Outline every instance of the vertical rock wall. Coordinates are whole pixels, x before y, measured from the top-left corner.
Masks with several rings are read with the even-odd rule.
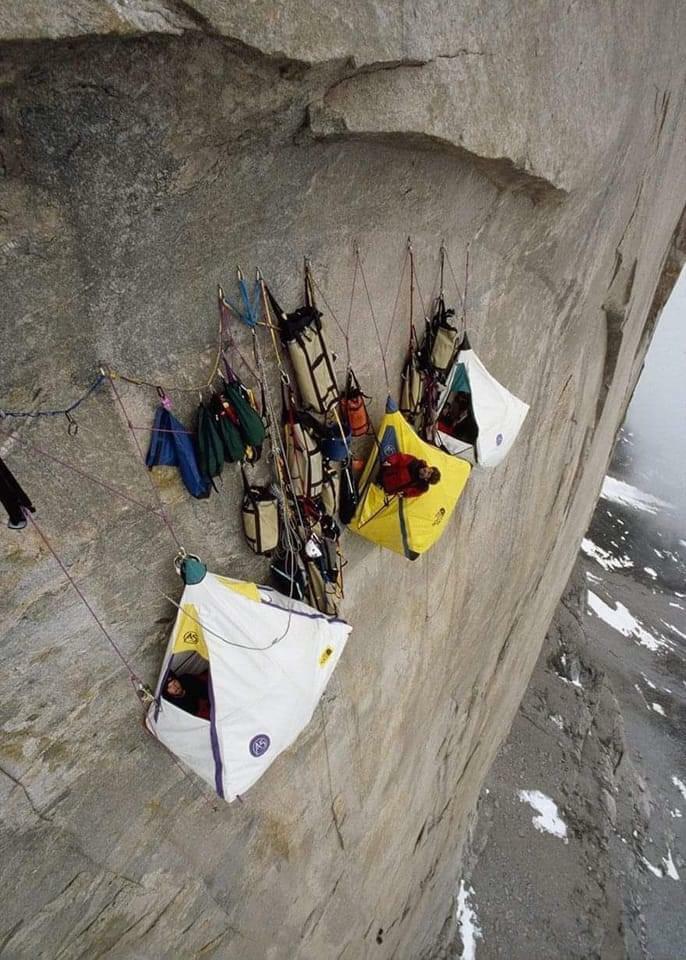
[[[0,531],[2,567],[2,878],[8,889],[0,932],[3,954],[13,958],[407,958],[439,956],[468,823],[485,773],[515,713],[593,506],[614,435],[647,345],[646,322],[667,249],[684,204],[684,12],[673,0],[659,5],[467,3],[351,4],[344,13],[298,0],[287,5],[95,1],[49,11],[10,2],[0,59],[0,264],[5,309],[0,366],[4,410],[63,405],[81,392],[103,362],[149,381],[193,385],[208,375],[216,336],[215,283],[231,284],[235,264],[260,266],[287,307],[298,302],[300,258],[309,253],[322,290],[344,327],[349,309],[355,244],[359,244],[395,387],[408,340],[406,297],[392,318],[407,235],[414,239],[423,298],[435,291],[438,246],[444,237],[459,276],[471,240],[469,336],[491,371],[532,407],[522,433],[507,462],[491,473],[475,471],[449,530],[433,552],[412,564],[348,536],[345,614],[355,627],[346,654],[309,729],[238,805],[216,803],[143,732],[127,677],[35,532]],[[173,610],[160,591],[178,595],[173,542],[158,520],[28,449],[38,446],[151,504],[152,496],[122,414],[107,388],[78,411],[79,434],[70,440],[60,418],[0,425],[0,451],[37,503],[39,522],[142,677],[154,680]],[[262,579],[266,565],[248,554],[238,526],[239,478],[230,472],[209,502],[192,502],[176,480],[156,479],[181,541],[217,571]],[[386,390],[369,309],[359,286],[351,312],[351,353],[358,375],[380,413]],[[120,385],[133,424],[147,425],[156,401],[155,390]],[[174,392],[176,413],[187,417],[197,401],[195,393]],[[329,318],[330,338],[343,359],[344,335]]]

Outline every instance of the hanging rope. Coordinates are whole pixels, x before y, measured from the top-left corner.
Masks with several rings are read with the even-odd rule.
[[[469,262],[469,243],[466,250],[465,284],[464,293],[463,295],[456,277],[456,273],[454,269],[446,247],[442,247],[456,290],[462,306],[463,318],[466,317],[466,297],[468,280]]]
[[[120,372],[113,368],[108,366],[106,376],[112,385],[114,379],[118,379],[131,384],[141,386],[147,386],[155,389],[160,388],[166,393],[174,392],[187,393],[195,393],[209,388],[213,383],[218,373],[223,351],[222,320],[220,315],[218,334],[218,342],[216,354],[209,377],[201,384],[191,386],[161,383],[159,380],[153,381],[135,377]]]
[[[166,510],[160,494],[150,472],[146,469],[146,473],[152,490],[158,505],[160,515],[177,547],[181,549],[182,545],[174,529]],[[145,456],[140,445],[135,431],[121,397],[112,378],[107,371],[103,371],[109,380],[115,397],[121,409],[131,435],[143,465],[145,466]]]
[[[398,306],[403,287],[403,283],[411,248],[411,241],[408,236],[408,239],[397,291],[389,327],[385,343],[384,351],[387,351],[389,344]]]
[[[328,302],[321,288],[317,282],[311,270],[311,262],[309,258],[305,258],[305,263],[306,277],[319,294],[324,304],[330,313],[333,320],[343,336],[346,337],[346,332],[343,326],[337,317],[333,309]]]
[[[355,253],[356,259],[368,302],[371,317],[374,327],[381,356],[385,379],[388,392],[390,394],[391,390],[385,351],[381,341],[378,325],[376,319],[362,262],[360,255],[359,247],[356,247]]]
[[[345,338],[347,354],[347,369],[351,370],[350,334],[350,330],[353,306],[355,294],[358,269],[357,257],[355,258],[353,278],[346,327]]]
[[[223,288],[218,284],[218,300],[220,319],[220,325],[222,336],[227,338],[232,349],[234,350],[245,367],[251,374],[255,380],[259,379],[257,374],[251,365],[240,350],[234,338],[229,325],[230,315],[233,311],[230,305],[225,298]]]
[[[59,409],[28,411],[15,411],[0,409],[0,419],[13,417],[16,418],[33,418],[63,416],[68,416],[97,390],[106,378],[100,373],[83,394],[76,400],[66,407]]]
[[[335,807],[335,800],[333,792],[333,781],[328,742],[326,718],[322,698],[319,702],[319,707],[322,719],[322,727],[329,792],[331,814],[337,837],[341,850],[345,850],[345,847]]]
[[[346,347],[347,361],[347,365],[350,366],[350,352],[349,333],[351,310],[349,312],[347,324],[345,328],[336,315],[333,309],[330,305],[322,289],[316,280],[313,274],[310,273],[310,278],[313,285],[330,314],[336,325],[343,335]]]
[[[28,510],[24,509],[24,517],[30,521],[39,536],[59,566],[68,581],[73,588],[122,663],[128,671],[131,680],[137,688],[146,688],[135,672],[131,664],[102,622],[76,582],[46,535]]]

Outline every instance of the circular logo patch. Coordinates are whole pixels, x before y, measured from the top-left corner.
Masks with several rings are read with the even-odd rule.
[[[250,754],[254,757],[258,758],[265,754],[268,749],[269,749],[271,741],[269,736],[265,734],[260,734],[253,737],[250,742],[249,747]]]
[[[199,642],[199,638],[197,633],[193,631],[187,631],[183,637],[183,641],[191,645],[197,645]]]
[[[503,440],[504,439],[502,434],[498,433],[496,437],[496,445],[499,446],[502,444]]]

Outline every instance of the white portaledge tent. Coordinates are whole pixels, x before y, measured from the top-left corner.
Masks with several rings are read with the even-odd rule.
[[[325,616],[305,604],[288,598],[269,588],[212,574],[195,558],[187,557],[180,566],[186,584],[164,659],[153,702],[146,717],[147,728],[180,760],[218,791],[219,796],[230,802],[254,784],[282,751],[292,744],[309,722],[346,643],[351,627],[342,620]],[[162,695],[170,669],[177,676],[208,674],[209,720],[184,711]]]
[[[466,335],[439,395],[436,422],[436,443],[452,454],[467,459],[474,459],[477,466],[494,467],[502,461],[513,444],[530,407],[511,393],[490,374],[471,347]],[[461,417],[460,422],[455,422],[456,409]]]

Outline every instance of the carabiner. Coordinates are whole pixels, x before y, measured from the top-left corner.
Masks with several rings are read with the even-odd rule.
[[[76,437],[79,428],[77,422],[70,412],[66,411],[65,416],[68,422],[67,433],[72,438]]]

